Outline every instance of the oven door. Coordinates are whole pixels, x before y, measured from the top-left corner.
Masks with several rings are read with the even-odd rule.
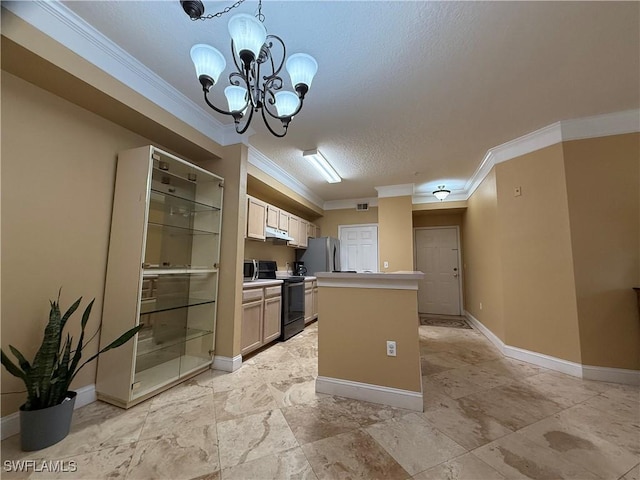
[[[295,321],[301,318],[304,320],[305,308],[304,281],[301,277],[300,281],[286,281],[283,285],[283,324],[286,325]]]

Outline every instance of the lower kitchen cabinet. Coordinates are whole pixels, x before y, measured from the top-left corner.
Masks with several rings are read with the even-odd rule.
[[[317,302],[318,291],[317,282],[315,279],[305,279],[305,325],[316,319],[318,315]]]
[[[241,345],[241,354],[244,355],[279,338],[281,334],[281,285],[264,287],[250,287],[243,290]]]

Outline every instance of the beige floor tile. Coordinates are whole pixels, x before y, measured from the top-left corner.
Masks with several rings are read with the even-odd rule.
[[[327,438],[301,446],[319,480],[352,479],[372,480],[376,479],[387,480],[406,480],[411,476],[367,433],[360,430],[350,432]]]
[[[135,451],[135,444],[107,448],[93,452],[77,456],[70,457],[58,464],[59,470],[55,471],[48,470],[43,470],[44,465],[40,465],[39,472],[35,472],[28,477],[31,479],[45,479],[49,480],[64,479],[101,479],[124,478],[126,474]]]
[[[184,401],[180,400],[169,403],[162,403],[158,405],[152,405],[150,409],[140,436],[140,440],[158,439],[167,436],[189,436],[202,427],[208,425],[215,427],[216,419],[213,400],[213,393]]]
[[[503,436],[514,432],[476,406],[473,402],[445,398],[427,407],[422,415],[442,432],[464,447],[469,450],[488,443]]]
[[[431,389],[433,385],[443,391],[444,393],[452,398],[459,398],[488,389],[489,387],[470,381],[469,374],[461,369],[451,370],[424,377],[423,386],[424,389]]]
[[[486,368],[491,369],[505,376],[510,376],[516,379],[520,379],[531,376],[549,372],[547,369],[525,362],[505,357],[499,359],[479,364]]]
[[[536,421],[540,420],[560,411],[563,407],[540,393],[530,386],[513,383],[467,396],[459,400],[463,408],[478,409],[485,414],[495,419],[504,426],[513,430],[517,430]]]
[[[315,379],[311,376],[303,376],[305,377],[296,378],[268,384],[269,389],[276,402],[279,407],[307,404],[312,403],[322,398],[328,397],[328,395],[315,392]]]
[[[226,372],[218,370],[213,370],[213,374],[209,385],[213,388],[214,393],[247,387],[262,385],[266,385],[266,380],[254,364],[244,363],[239,369],[233,372]]]
[[[619,447],[640,458],[640,423],[630,422],[623,416],[618,415],[615,410],[605,411],[594,408],[585,404],[580,404],[563,411],[554,416],[565,425],[589,432]]]
[[[280,410],[272,410],[217,423],[220,461],[222,468],[227,468],[268,455],[279,453],[297,447],[298,443]]]
[[[126,478],[146,480],[151,479],[163,479],[172,480],[189,479],[206,475],[219,470],[218,453],[215,440],[215,426],[203,427],[199,435],[187,436],[165,436],[159,439],[141,440],[137,444]]]
[[[547,373],[541,374],[532,376],[521,379],[521,383],[531,386],[539,393],[543,395],[566,408],[589,399],[599,393],[589,386],[588,383],[580,379],[566,375],[561,377]]]
[[[439,431],[419,414],[413,413],[401,417],[374,424],[364,429],[411,475],[415,474],[466,452],[464,448]]]
[[[561,455],[550,449],[540,446],[518,433],[514,433],[473,451],[473,454],[498,471],[507,478],[555,479],[595,480],[599,477],[578,465],[568,461]]]
[[[624,475],[620,480],[640,480],[640,463],[639,463]]]
[[[358,422],[361,427],[367,426],[373,423],[384,421],[389,419],[401,417],[411,412],[411,411],[380,404],[356,400],[343,397],[332,397],[334,403],[344,411],[346,415]]]
[[[505,477],[496,470],[472,454],[468,453],[417,474],[412,478],[415,480],[503,480]]]
[[[638,457],[615,445],[584,429],[579,429],[555,416],[542,420],[520,430],[518,433],[538,444],[554,451],[563,456],[563,458],[579,465],[603,478],[617,478],[623,475],[638,462]]]
[[[608,414],[614,415],[622,420],[625,420],[631,423],[640,424],[640,399],[636,396],[609,390],[591,398],[583,403],[584,405],[592,407],[602,411]]]
[[[216,418],[219,422],[246,415],[276,409],[278,406],[269,389],[264,385],[258,385],[216,393],[213,396]]]
[[[423,376],[431,375],[437,373],[471,365],[446,352],[438,352],[436,353],[426,354],[421,356],[421,368]]]
[[[316,402],[312,404],[295,405],[290,407],[284,407],[281,410],[296,438],[300,444],[305,444],[353,430],[361,427],[359,421],[353,418],[343,409],[337,404],[332,396],[328,398],[320,399]]]
[[[299,447],[276,454],[267,456],[232,467],[225,469],[221,472],[222,480],[272,479],[285,480],[316,480],[316,477],[301,448]]]
[[[199,384],[199,380],[193,378],[172,388],[154,397],[150,400],[152,406],[188,400],[201,396],[211,395],[213,393],[211,386]]]

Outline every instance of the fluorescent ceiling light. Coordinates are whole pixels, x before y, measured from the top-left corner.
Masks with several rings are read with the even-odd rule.
[[[318,150],[314,149],[315,150],[308,150],[303,152],[303,156],[318,170],[328,183],[336,183],[341,182],[341,178],[333,168]]]

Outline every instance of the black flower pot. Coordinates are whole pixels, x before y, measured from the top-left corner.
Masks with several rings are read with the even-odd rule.
[[[65,400],[61,403],[52,407],[36,410],[24,411],[24,405],[20,407],[20,425],[21,445],[22,451],[31,451],[40,450],[50,446],[64,439],[69,433],[77,392],[68,391]]]

